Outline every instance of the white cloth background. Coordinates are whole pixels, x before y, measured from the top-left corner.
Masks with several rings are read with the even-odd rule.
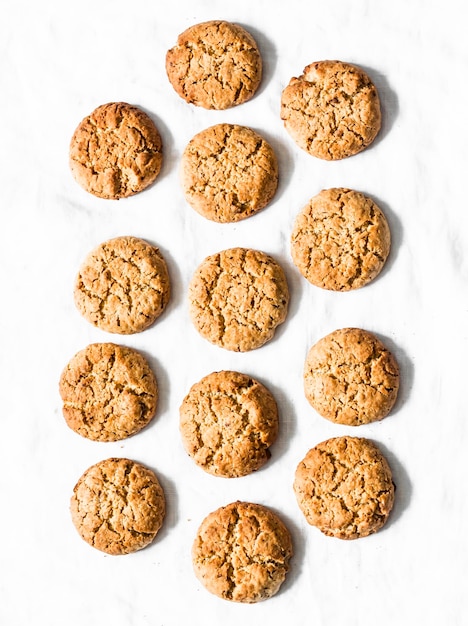
[[[304,2],[184,0],[175,2],[83,0],[79,2],[2,0],[0,26],[0,210],[1,214],[0,401],[0,495],[0,623],[9,626],[147,625],[162,626],[271,623],[324,626],[463,625],[467,623],[467,435],[465,355],[468,351],[466,152],[467,50],[463,1],[426,0]],[[204,474],[184,453],[178,431],[178,406],[191,385],[212,370],[234,369],[254,375],[272,389],[281,409],[281,432],[267,467],[243,479],[224,480]],[[271,342],[252,353],[235,354],[210,345],[190,325],[185,291],[194,269],[207,254],[236,245],[257,248],[275,256],[286,270],[291,292],[290,316]],[[323,439],[343,434],[369,437],[379,444],[389,459],[397,487],[395,508],[385,528],[369,538],[348,542],[328,538],[306,524],[291,490],[295,467],[308,449]],[[355,293],[331,293],[310,286],[293,266],[288,247],[294,217],[311,196],[330,186],[347,186],[371,195],[387,214],[394,241],[386,268],[375,282]],[[208,512],[235,499],[257,501],[279,512],[292,531],[296,551],[288,577],[278,596],[253,606],[233,604],[210,595],[191,573],[190,549],[198,525]],[[335,164],[314,159],[294,145],[278,116],[281,90],[305,65],[320,59],[338,59],[364,66],[378,87],[383,105],[383,129],[371,149]],[[67,428],[61,414],[58,381],[62,368],[77,351],[95,341],[115,341],[144,351],[156,371],[161,395],[157,417],[147,429],[124,442],[104,444],[87,441]],[[261,213],[233,226],[207,222],[186,205],[179,182],[178,164],[185,145],[197,131],[222,121],[246,124],[264,135],[278,152],[281,180],[275,200]],[[374,332],[394,351],[401,368],[401,391],[394,412],[382,422],[354,429],[335,425],[319,417],[303,398],[302,369],[307,349],[324,334],[343,326],[359,326]],[[168,260],[174,295],[163,317],[145,333],[121,338],[95,329],[75,311],[72,294],[74,277],[84,256],[98,243],[117,235],[138,235],[159,246]],[[160,478],[168,499],[167,519],[154,545],[134,555],[112,558],[89,547],[77,534],[69,518],[69,499],[75,482],[88,466],[109,456],[126,456],[151,466]],[[144,193],[118,202],[96,199],[77,186],[68,169],[68,142],[78,122],[100,104],[117,99],[139,105],[155,119],[164,140],[164,165],[158,181]],[[255,35],[264,58],[264,80],[252,101],[222,113],[188,106],[174,92],[164,72],[165,52],[188,25],[216,17],[238,22]]]

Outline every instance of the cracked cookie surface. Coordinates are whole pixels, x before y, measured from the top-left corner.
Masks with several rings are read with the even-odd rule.
[[[329,290],[346,291],[363,287],[377,276],[383,267],[390,251],[390,232],[386,218],[376,203],[362,193],[344,188],[333,188],[322,191],[310,200],[296,218],[291,238],[291,252],[293,260],[303,276],[313,285]]]
[[[59,389],[63,404],[63,414],[67,424],[74,431],[84,437],[96,441],[118,441],[137,433],[151,421],[155,414],[158,396],[157,381],[146,359],[134,349],[109,343],[96,343],[88,346],[73,357],[64,369],[60,378]]]
[[[295,473],[294,490],[298,504],[308,523],[316,527],[326,535],[342,539],[355,539],[366,536],[379,530],[386,522],[394,504],[394,488],[391,471],[387,461],[377,446],[368,439],[344,436],[325,441],[312,448],[298,465]]]
[[[80,269],[75,282],[74,294],[75,304],[82,315],[92,324],[107,332],[121,334],[130,334],[140,332],[149,327],[162,313],[170,297],[170,283],[166,263],[158,248],[141,239],[129,236],[115,238],[102,243],[87,256]]]
[[[266,507],[256,504],[244,502],[234,502],[211,513],[204,519],[198,531],[192,550],[192,558],[195,574],[208,591],[224,599],[237,602],[252,603],[267,599],[276,593],[285,579],[293,552],[291,537],[289,531],[279,517]]]
[[[327,60],[313,63],[307,66],[300,77],[291,79],[289,85],[282,91],[281,106],[281,117],[287,130],[298,146],[312,155],[325,160],[336,160],[348,157],[358,153],[373,142],[381,126],[381,117],[380,102],[377,90],[367,74],[360,68],[348,63]]]
[[[170,82],[179,96],[189,103],[208,109],[223,110],[243,103],[252,98],[259,86],[262,75],[262,59],[257,45],[252,35],[239,25],[224,21],[215,20],[193,25],[178,36],[177,44],[166,53],[166,71]]]
[[[165,515],[165,498],[163,490],[154,472],[140,464],[126,458],[108,458],[88,468],[78,481],[74,489],[70,505],[72,520],[81,537],[94,548],[112,555],[128,554],[144,548],[153,541],[161,526]]]
[[[273,197],[277,189],[278,177],[278,166],[275,153],[266,140],[250,128],[233,124],[219,124],[208,128],[195,135],[185,148],[182,158],[181,169],[182,185],[187,202],[200,214],[210,220],[222,223],[235,222],[247,218],[265,207]]]
[[[207,257],[195,271],[189,286],[190,317],[195,327],[202,336],[212,343],[228,350],[243,352],[258,348],[272,338],[278,325],[286,319],[289,297],[289,291],[284,273],[280,265],[271,257],[260,251],[242,248],[232,248]]]
[[[334,422],[352,426],[370,423],[384,418],[391,410],[396,400],[399,386],[399,370],[397,362],[392,354],[377,337],[365,330],[354,328],[346,328],[337,330],[322,338],[309,350],[304,369],[304,388],[307,399],[313,408],[322,416]]]
[[[69,160],[71,171],[78,184],[91,194],[106,199],[118,199],[133,195],[141,191],[154,182],[160,172],[162,161],[162,141],[157,128],[149,116],[139,108],[123,102],[102,104],[88,116],[84,118],[75,131],[71,140]]]
[[[246,475],[262,467],[270,457],[269,447],[276,441],[278,430],[278,412],[275,400],[269,390],[260,383],[246,374],[230,371],[222,371],[209,374],[191,387],[180,408],[180,431],[185,449],[198,465],[211,474],[224,477],[237,477]]]

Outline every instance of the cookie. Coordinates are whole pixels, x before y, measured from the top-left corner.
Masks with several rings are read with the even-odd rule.
[[[244,103],[254,95],[260,83],[262,75],[262,59],[257,45],[252,35],[239,25],[225,21],[213,20],[194,25],[179,35],[177,44],[166,53],[166,71],[170,82],[178,95],[187,102],[203,108],[222,110]]]
[[[367,74],[357,66],[339,61],[326,60],[313,63],[307,66],[301,76],[292,78],[282,93],[281,104],[281,117],[287,130],[299,147],[316,157],[327,160],[338,160],[357,154],[371,144],[377,135],[381,126],[381,115],[380,102],[377,90]]]
[[[163,522],[165,514],[165,498],[163,490],[156,476],[151,470],[140,464],[126,458],[109,458],[90,467],[81,477],[75,486],[70,505],[72,520],[81,537],[94,548],[112,555],[128,554],[144,548],[154,540]]]
[[[363,287],[377,276],[383,267],[390,251],[390,231],[386,218],[378,206],[371,199],[359,192],[342,188],[333,188],[322,191],[310,200],[296,218],[291,238],[291,253],[294,262],[303,276],[312,284],[325,289],[337,291],[346,291]]]
[[[396,400],[399,386],[399,369],[395,358],[379,339],[369,332],[358,328],[345,328],[334,331],[321,339],[309,350],[304,369],[304,388],[307,399],[311,405],[320,415],[336,423],[354,426],[370,423],[384,418],[391,410]]]
[[[386,522],[394,504],[394,488],[391,471],[387,461],[379,449],[372,441],[362,438],[344,436],[327,440],[312,448],[298,465],[295,475],[294,490],[298,504],[308,523],[316,527],[325,535],[343,539],[355,539],[367,536],[379,530]]]
[[[60,378],[59,389],[63,404],[63,414],[67,424],[73,431],[93,441],[118,441],[137,433],[152,420],[155,414],[158,395],[157,381],[146,359],[134,349],[109,343],[96,343],[88,346],[73,357],[64,369]]]
[[[207,516],[200,525],[192,550],[192,558],[195,574],[208,591],[224,599],[237,602],[252,603],[267,599],[276,593],[285,579],[293,552],[291,537],[289,531],[280,519],[269,509],[261,505],[238,501],[218,509]]]
[[[90,323],[107,332],[121,334],[131,334],[141,332],[153,324],[163,311],[170,297],[170,284],[166,263],[158,248],[141,239],[129,236],[115,238],[102,243],[88,255],[81,266],[75,282],[74,295],[75,304],[80,312]]]
[[[276,191],[278,182],[278,166],[276,156],[268,142],[252,129],[242,126],[224,123],[207,128],[193,137],[184,150],[181,165],[181,179],[186,200],[198,213],[210,220],[221,223],[236,222],[252,215],[265,207],[273,197]]]
[[[77,183],[88,192],[98,197],[108,199],[118,199],[133,195],[141,191],[154,182],[160,172],[162,161],[162,141],[157,128],[149,116],[138,107],[122,102],[103,104],[95,109],[89,116],[85,117],[76,129],[71,140],[69,160],[71,171]]]
[[[247,475],[263,466],[271,456],[269,448],[275,441],[278,431],[278,412],[275,400],[269,390],[260,383],[246,374],[230,371],[222,371],[209,374],[191,387],[180,408],[180,430],[184,446],[187,452],[199,466],[212,475],[231,478]]]
[[[231,248],[207,257],[195,271],[189,286],[190,317],[195,327],[202,336],[212,343],[228,350],[244,352],[258,348],[272,338],[278,325],[286,319],[289,297],[288,287],[282,267],[274,259],[260,251],[242,248]]]

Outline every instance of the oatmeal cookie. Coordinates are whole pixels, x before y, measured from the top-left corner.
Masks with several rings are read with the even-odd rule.
[[[192,557],[195,574],[208,591],[224,599],[237,602],[252,603],[267,599],[277,593],[286,576],[293,551],[290,533],[282,521],[269,509],[261,505],[238,501],[218,509],[207,516],[199,528],[192,550]]]
[[[196,270],[189,285],[190,316],[195,327],[202,336],[212,343],[228,350],[243,352],[258,348],[272,338],[278,325],[286,319],[289,297],[289,291],[284,273],[280,265],[271,257],[260,251],[242,248],[234,248],[219,252],[206,258]]]
[[[312,407],[322,416],[336,423],[354,426],[370,423],[384,418],[391,410],[396,400],[399,386],[399,367],[393,355],[376,336],[369,332],[358,328],[345,328],[334,331],[321,339],[309,350],[304,369],[304,384],[305,394]]]
[[[276,156],[272,148],[266,140],[253,130],[244,126],[223,123],[207,128],[194,136],[185,149],[182,157],[181,170],[182,185],[187,202],[200,214],[206,218],[219,223],[233,223],[249,217],[264,208],[271,200],[276,192],[278,180],[278,166]]]
[[[262,75],[262,59],[257,45],[252,35],[239,25],[220,20],[213,20],[191,26],[179,35],[177,44],[166,53],[166,71],[170,82],[178,95],[187,102],[203,108],[222,110],[241,104],[252,98],[259,86]]]
[[[275,400],[269,390],[263,385],[246,374],[230,371],[222,371],[209,374],[193,385],[180,406],[180,430],[185,449],[198,465],[210,474],[226,477],[237,477],[246,475],[262,467],[271,456],[269,449],[276,439],[278,431],[278,412]]]
[[[328,290],[345,291],[360,288],[372,281],[382,270],[390,250],[390,230],[386,219],[380,208],[370,198],[359,192],[342,188],[333,188],[322,191],[310,200],[296,218],[291,238],[291,252],[293,260],[303,276],[314,285]]]
[[[81,266],[75,282],[74,295],[75,303],[79,311],[90,323],[107,332],[121,334],[130,334],[140,332],[151,326],[163,311],[170,297],[170,283],[166,263],[159,249],[141,239],[129,236],[124,236],[109,240],[101,244],[88,255]]]
[[[379,96],[375,86],[365,72],[357,66],[339,61],[324,60],[308,65],[301,76],[292,78],[289,84],[282,92],[281,105],[281,117],[287,130],[299,147],[316,157],[327,160],[338,160],[357,154],[371,144],[379,132],[381,125],[381,113]]]
[[[391,471],[387,461],[377,446],[368,439],[344,436],[327,440],[312,448],[298,465],[295,475],[294,489],[298,504],[308,523],[316,527],[326,535],[342,539],[357,539],[378,531],[386,522],[394,504],[394,488]]]
[[[63,404],[63,414],[67,424],[72,430],[86,438],[96,441],[118,441],[137,433],[151,421],[155,414],[158,396],[157,381],[146,359],[137,351],[131,348],[110,343],[96,343],[88,346],[73,357],[64,369],[60,378],[59,389]]]
[[[71,500],[71,512],[72,520],[81,537],[94,548],[112,555],[128,554],[144,548],[154,540],[163,522],[165,514],[165,499],[163,490],[154,472],[140,464],[126,458],[109,458],[89,467],[77,482]]]
[[[160,171],[162,163],[162,141],[158,130],[149,116],[138,107],[122,102],[103,104],[97,108],[81,122],[74,132],[70,145],[69,163],[73,176],[80,186],[93,195],[106,199],[121,199],[135,194],[146,188],[155,181]]]

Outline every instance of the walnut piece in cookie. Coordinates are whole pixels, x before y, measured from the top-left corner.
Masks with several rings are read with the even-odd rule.
[[[299,147],[316,157],[327,160],[336,160],[348,157],[358,153],[370,145],[377,135],[381,126],[381,115],[380,102],[377,90],[365,71],[356,66],[345,62],[324,60],[307,65],[300,77],[291,79],[289,85],[282,91],[281,106],[281,117],[287,130]]]
[[[138,107],[122,102],[114,102],[99,106],[79,124],[74,133],[70,145],[70,168],[77,183],[91,194],[106,199],[121,199],[135,194],[146,188],[155,181],[160,171],[162,163],[162,141],[158,130],[149,116]]]
[[[151,421],[155,414],[158,396],[157,382],[154,374],[143,355],[131,348],[110,343],[95,343],[78,352],[65,367],[60,378],[59,389],[63,404],[63,414],[67,424],[73,431],[93,441],[118,441],[137,433]]]
[[[210,127],[195,135],[185,148],[181,163],[181,171],[182,185],[187,202],[199,213],[206,218],[219,223],[232,223],[249,217],[265,207],[271,200],[276,192],[278,180],[278,167],[276,155],[267,141],[252,129],[242,126],[224,123]]]
[[[257,504],[238,501],[213,511],[203,521],[198,530],[192,549],[192,560],[195,574],[208,591],[223,599],[236,602],[253,603],[267,599],[277,593],[287,574],[293,551],[290,533],[278,516],[266,507]]]
[[[289,293],[285,275],[280,265],[271,257],[261,251],[242,248],[232,248],[207,257],[196,270],[189,285],[190,316],[195,327],[202,336],[212,343],[228,350],[244,352],[258,348],[272,338],[278,325],[286,319],[289,299]]]
[[[304,369],[304,388],[307,399],[311,405],[320,415],[336,423],[354,426],[370,423],[384,418],[391,410],[396,400],[399,386],[399,367],[393,355],[376,336],[369,332],[358,328],[343,328],[335,331],[322,338],[309,350]]]
[[[294,490],[298,504],[308,523],[316,527],[326,535],[342,539],[355,539],[367,536],[379,530],[386,522],[394,504],[394,487],[391,470],[387,461],[377,446],[368,439],[345,436],[327,440],[312,448],[298,465],[295,473]]]
[[[79,311],[88,321],[102,330],[112,333],[129,334],[140,332],[146,329],[161,315],[170,297],[170,283],[166,263],[159,249],[141,239],[129,236],[115,238],[102,243],[88,255],[81,266],[75,282],[74,295],[75,303]]]
[[[259,86],[262,75],[262,59],[257,45],[252,35],[239,25],[219,20],[213,20],[191,26],[179,35],[177,44],[166,53],[166,71],[170,82],[178,95],[187,102],[203,108],[222,110],[241,104],[252,98]]]
[[[313,285],[326,289],[338,291],[346,291],[363,287],[376,277],[383,267],[390,251],[390,230],[384,214],[373,200],[359,192],[343,188],[333,188],[322,191],[310,200],[296,218],[291,238],[291,252],[293,260],[303,276]]]
[[[276,439],[278,431],[278,413],[276,401],[268,389],[260,383],[246,374],[230,371],[222,371],[209,374],[193,385],[181,404],[180,411],[180,431],[185,449],[198,465],[212,475],[232,478],[246,475],[262,467],[271,456],[269,449]]]
[[[70,505],[72,520],[81,537],[94,548],[112,555],[128,554],[144,548],[153,541],[161,527],[165,514],[165,498],[163,490],[154,472],[139,463],[123,458],[109,458],[94,465],[85,471],[75,486]]]

